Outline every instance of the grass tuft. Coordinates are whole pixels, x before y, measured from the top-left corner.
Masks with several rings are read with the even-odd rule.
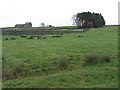
[[[88,54],[87,56],[86,54],[84,61],[84,65],[90,65],[100,63],[110,62],[110,57],[108,56],[95,54]]]
[[[9,66],[13,68],[8,68],[4,67],[3,70],[2,76],[3,80],[8,80],[15,79],[22,76],[26,76],[28,74],[29,70],[29,69],[25,63],[23,62],[18,61],[15,63],[10,65],[12,66]]]
[[[58,57],[58,61],[57,66],[58,68],[64,70],[68,68],[68,63],[66,57],[62,56],[63,57]]]

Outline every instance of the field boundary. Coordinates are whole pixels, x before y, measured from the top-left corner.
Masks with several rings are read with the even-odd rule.
[[[85,32],[90,30],[88,27],[87,29],[83,29],[69,30],[2,30],[2,35],[39,35],[52,34],[60,34],[61,35],[67,33],[72,33],[81,32]]]

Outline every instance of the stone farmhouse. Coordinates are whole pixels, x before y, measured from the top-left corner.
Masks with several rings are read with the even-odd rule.
[[[24,24],[16,24],[15,27],[18,28],[28,28],[32,27],[32,23],[31,22],[27,22]]]

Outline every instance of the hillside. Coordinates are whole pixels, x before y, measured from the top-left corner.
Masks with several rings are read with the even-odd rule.
[[[117,88],[118,86],[118,27],[116,26],[107,26],[109,27],[95,28],[94,28],[84,33],[68,33],[61,35],[42,35],[37,38],[38,36],[25,36],[3,36],[3,58],[2,56],[3,64],[3,88]],[[95,60],[99,60],[100,61],[95,61]]]

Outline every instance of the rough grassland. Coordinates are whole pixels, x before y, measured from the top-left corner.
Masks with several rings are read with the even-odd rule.
[[[71,33],[65,34],[61,37],[52,37],[52,35],[49,35],[43,36],[39,39],[35,38],[33,39],[21,38],[21,36],[7,36],[3,36],[3,57],[2,55],[3,63],[3,88],[11,87],[22,88],[45,88],[43,87],[52,88],[58,88],[63,87],[67,88],[71,87],[76,88],[96,88],[94,87],[101,88],[113,88],[118,87],[118,27],[116,26],[109,26],[111,27],[96,28],[84,33]],[[92,53],[100,55],[105,55],[110,57],[110,62],[103,63],[99,63],[92,65],[86,65],[86,67],[83,63],[86,56],[87,55]],[[15,41],[10,38],[15,37]],[[5,39],[8,38],[8,40]]]

